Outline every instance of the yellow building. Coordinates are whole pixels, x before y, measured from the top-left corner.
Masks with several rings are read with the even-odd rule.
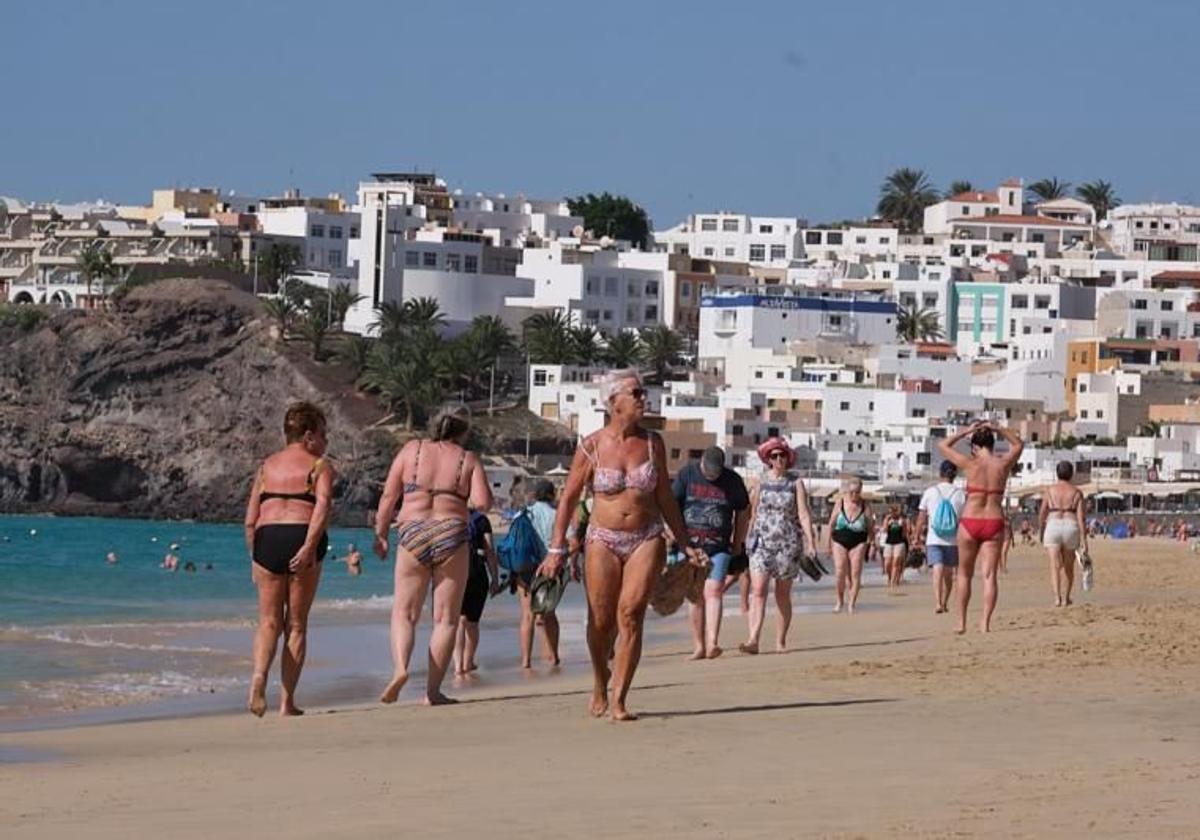
[[[1066,399],[1069,413],[1073,418],[1076,414],[1077,377],[1083,373],[1094,373],[1109,372],[1119,367],[1119,359],[1112,357],[1102,358],[1101,347],[1104,341],[1098,338],[1072,340],[1068,342],[1068,356],[1065,379]]]

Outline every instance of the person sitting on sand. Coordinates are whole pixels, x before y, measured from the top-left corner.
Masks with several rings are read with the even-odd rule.
[[[745,537],[749,521],[750,500],[745,484],[739,475],[725,466],[725,454],[719,447],[713,446],[705,449],[698,463],[692,462],[681,468],[673,483],[672,490],[690,534],[698,538],[699,544],[712,564],[703,589],[702,602],[688,605],[693,635],[693,660],[718,657],[722,651],[718,643],[722,618],[724,593],[736,578],[728,574],[731,559],[745,551]]]
[[[744,654],[757,654],[766,608],[767,594],[773,581],[775,599],[779,614],[776,632],[776,651],[785,651],[792,617],[791,589],[801,570],[801,558],[805,552],[815,554],[816,546],[806,489],[801,481],[787,474],[794,463],[794,453],[789,443],[781,437],[772,437],[758,447],[757,454],[766,468],[765,473],[752,489],[749,536],[750,606],[747,623],[748,638],[739,648]]]
[[[426,594],[432,583],[434,627],[430,637],[428,673],[424,705],[437,705],[454,702],[440,691],[444,676],[450,666],[469,567],[468,504],[486,513],[494,505],[491,489],[480,457],[464,448],[470,432],[470,417],[465,405],[445,406],[430,421],[430,438],[408,441],[393,460],[375,516],[375,552],[385,558],[389,550],[389,525],[398,504],[402,503],[396,523],[397,543],[394,598],[391,619],[391,644],[395,673],[380,698],[384,704],[394,703],[408,678],[410,660],[415,641],[415,627],[421,615]]]
[[[326,531],[332,507],[334,471],[325,459],[327,424],[323,412],[310,402],[299,402],[287,407],[283,424],[286,446],[263,461],[252,483],[245,519],[245,540],[251,560],[252,579],[258,590],[258,621],[253,648],[254,661],[248,706],[252,713],[261,717],[265,712],[268,674],[281,633],[284,637],[281,664],[280,714],[286,716],[304,714],[295,703],[295,692],[306,655],[308,617],[319,584],[321,563],[328,548]],[[194,571],[194,564],[189,561],[183,570]]]
[[[937,443],[942,456],[953,462],[966,476],[966,501],[962,511],[958,536],[959,564],[956,581],[958,608],[957,633],[964,633],[976,558],[982,563],[984,581],[984,604],[980,627],[981,632],[988,632],[998,598],[997,574],[1006,522],[1003,509],[1003,500],[1009,476],[1023,449],[1023,442],[1017,434],[1007,427],[997,427],[987,422],[978,422]],[[997,432],[1009,443],[1009,450],[1001,456],[994,452]],[[962,454],[954,448],[959,442],[970,437],[971,455]]]
[[[863,567],[875,527],[869,507],[862,497],[862,479],[856,476],[850,476],[841,481],[841,492],[837,503],[833,506],[828,525],[829,548],[834,559],[836,600],[834,612],[841,612],[844,607],[849,615],[854,613],[861,588]]]
[[[455,675],[461,677],[478,669],[476,657],[479,641],[479,624],[488,596],[500,592],[499,569],[494,543],[491,523],[487,515],[477,510],[471,510],[468,522],[469,566],[467,583],[465,587],[454,652]]]
[[[935,598],[935,614],[946,614],[954,577],[959,561],[957,538],[957,523],[965,501],[964,493],[954,485],[958,470],[952,461],[944,460],[939,467],[940,482],[928,488],[924,493],[920,501],[915,533],[926,553],[926,563],[932,570],[932,581]],[[940,532],[933,526],[938,519],[938,509],[943,506],[943,500],[949,504],[954,516],[951,522],[955,523],[951,532]]]
[[[352,576],[359,576],[362,572],[362,556],[354,543],[348,545],[347,556],[342,560],[346,564],[348,574]]]
[[[588,601],[587,638],[595,682],[588,710],[598,718],[610,710],[614,721],[636,720],[626,705],[628,694],[641,653],[645,613],[654,587],[665,565],[664,523],[680,539],[688,534],[668,479],[665,448],[659,436],[643,428],[647,395],[639,374],[633,369],[611,371],[601,382],[601,398],[609,416],[605,426],[587,437],[577,448],[560,500],[546,559],[537,570],[547,578],[559,575],[569,551],[566,539],[567,530],[586,485],[591,485],[595,501],[585,539],[585,587]],[[707,559],[698,547],[688,545],[686,550],[692,563],[707,566]],[[615,639],[615,655],[611,674],[608,666]]]
[[[1070,461],[1062,460],[1056,466],[1057,482],[1044,493],[1039,514],[1039,528],[1050,563],[1051,582],[1056,607],[1070,606],[1074,576],[1075,552],[1081,545],[1086,553],[1088,548],[1088,537],[1085,522],[1085,501],[1083,495],[1071,482],[1074,475],[1074,466]]]

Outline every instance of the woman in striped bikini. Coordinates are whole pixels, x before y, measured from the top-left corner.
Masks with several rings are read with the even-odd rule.
[[[611,679],[611,717],[619,721],[637,719],[626,707],[626,699],[641,653],[644,615],[651,593],[665,561],[664,521],[678,542],[686,542],[686,528],[668,479],[664,446],[660,437],[642,427],[647,395],[636,370],[617,370],[605,376],[600,391],[608,412],[607,425],[584,440],[577,450],[560,500],[546,559],[538,570],[544,576],[558,576],[568,555],[567,530],[585,488],[591,485],[595,499],[585,538],[585,585],[589,607],[587,637],[594,673],[594,688],[590,706],[591,715],[599,718],[610,710],[609,685]],[[707,564],[707,558],[700,549],[689,545],[688,555],[697,565]],[[609,671],[609,658],[616,640],[613,670]]]
[[[494,504],[489,484],[479,456],[464,449],[470,426],[466,406],[445,407],[430,421],[431,439],[409,441],[392,462],[375,518],[375,552],[384,559],[388,552],[388,533],[397,504],[403,503],[396,524],[398,544],[395,573],[395,592],[391,620],[391,644],[395,673],[380,699],[384,703],[394,703],[408,678],[408,668],[414,644],[415,627],[421,615],[426,592],[432,581],[434,626],[429,643],[429,663],[425,705],[436,705],[453,702],[439,690],[451,660],[468,571],[468,505],[484,513]]]
[[[966,500],[960,515],[958,536],[959,560],[956,581],[959,620],[956,633],[964,633],[976,558],[981,559],[984,581],[984,604],[980,627],[981,632],[988,632],[998,597],[997,573],[1006,526],[1003,503],[1008,478],[1023,449],[1023,441],[1011,429],[984,422],[978,422],[939,442],[938,447],[944,457],[956,465],[966,477]],[[997,433],[1009,443],[1009,450],[1001,455],[994,452]],[[968,437],[972,454],[966,455],[955,450],[955,444]]]

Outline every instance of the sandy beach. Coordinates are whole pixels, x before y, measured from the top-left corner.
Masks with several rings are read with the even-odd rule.
[[[1200,719],[1195,686],[1200,685],[1200,558],[1175,541],[1095,542],[1096,589],[1065,610],[1053,609],[1042,551],[1015,549],[991,635],[972,632],[956,638],[950,616],[935,615],[927,581],[911,573],[899,596],[871,586],[857,615],[797,614],[790,651],[688,663],[685,618],[678,614],[676,640],[646,651],[631,702],[644,718],[633,725],[590,720],[585,712],[589,679],[577,672],[511,689],[471,692],[469,702],[447,708],[348,706],[312,710],[301,720],[224,715],[11,734],[0,739],[0,829],[5,837],[238,837],[262,830],[293,837],[469,836],[954,837],[1198,837],[1200,829]],[[722,635],[727,648],[735,648],[745,626],[735,612]],[[808,606],[829,597],[822,592],[799,597]],[[763,637],[773,639],[773,607]]]

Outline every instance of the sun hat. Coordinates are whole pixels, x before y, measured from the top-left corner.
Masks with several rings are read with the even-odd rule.
[[[791,469],[795,460],[795,455],[791,447],[786,440],[780,437],[772,437],[763,442],[757,449],[758,456],[764,465],[768,464],[772,454],[777,451],[781,451],[785,453],[787,461],[787,467]]]

